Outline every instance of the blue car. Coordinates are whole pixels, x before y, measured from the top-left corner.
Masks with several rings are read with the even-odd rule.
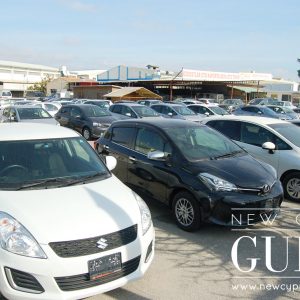
[[[273,118],[286,120],[287,118],[287,116],[278,114],[276,113],[271,109],[265,106],[255,105],[246,105],[248,106],[243,106],[236,109],[233,113],[235,115],[240,115],[257,116]]]

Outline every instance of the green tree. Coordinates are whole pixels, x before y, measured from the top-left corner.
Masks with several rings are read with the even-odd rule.
[[[52,79],[52,77],[48,75],[39,82],[35,83],[27,88],[27,90],[39,91],[45,93],[46,95],[47,89],[47,85]]]

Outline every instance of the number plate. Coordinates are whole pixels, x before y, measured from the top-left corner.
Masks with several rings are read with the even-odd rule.
[[[110,255],[89,261],[88,262],[88,268],[89,272],[90,280],[94,280],[98,278],[104,277],[108,275],[118,271],[121,270],[122,265],[121,260],[121,253],[117,253]]]

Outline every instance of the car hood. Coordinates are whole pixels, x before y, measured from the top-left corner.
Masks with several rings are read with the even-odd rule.
[[[53,118],[46,118],[42,119],[29,119],[19,121],[21,122],[32,123],[36,123],[51,124],[56,125],[59,123]]]
[[[202,115],[187,115],[185,116],[181,116],[186,120],[192,121],[196,122],[201,120],[202,119],[204,118],[200,116]]]
[[[204,173],[208,173],[226,180],[240,187],[247,188],[256,188],[261,187],[266,184],[272,186],[276,178],[274,173],[270,170],[273,168],[266,164],[255,159],[248,154],[239,154],[233,157],[223,158],[206,161],[202,161],[190,163],[190,167],[192,167],[195,174]]]
[[[104,116],[102,117],[90,117],[90,119],[93,123],[94,122],[105,124],[110,124],[115,121],[119,119],[118,118],[114,116]]]
[[[0,191],[0,195],[1,211],[6,212],[20,222],[34,237],[41,244],[48,244],[49,242],[64,241],[88,238],[97,236],[112,232],[118,231],[124,228],[140,223],[140,215],[139,208],[131,190],[123,184],[113,175],[111,178],[83,185],[69,186],[69,187],[34,190],[12,191]]]

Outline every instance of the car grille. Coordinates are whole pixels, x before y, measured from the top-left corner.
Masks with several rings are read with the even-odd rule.
[[[13,288],[20,290],[24,289],[25,292],[25,290],[34,292],[35,291],[40,293],[44,292],[44,290],[40,283],[37,280],[37,279],[30,274],[14,269],[9,268],[5,268],[7,276],[10,274],[13,281],[13,284],[10,280],[8,280],[11,284]],[[14,285],[16,286],[18,287],[14,287]]]
[[[66,258],[69,257],[75,257],[89,255],[109,250],[123,246],[132,242],[137,238],[137,225],[133,225],[120,231],[104,235],[86,239],[68,241],[60,242],[52,242],[48,244],[58,256]],[[100,239],[104,241],[104,245],[108,245],[105,247],[99,248],[98,243]]]
[[[136,271],[139,265],[141,256],[139,256],[126,262],[122,264],[122,268],[121,270],[95,280],[90,280],[89,273],[72,276],[64,277],[56,277],[55,279],[60,289],[64,291],[71,291],[83,289],[92,287],[104,284],[118,279],[128,275]]]

